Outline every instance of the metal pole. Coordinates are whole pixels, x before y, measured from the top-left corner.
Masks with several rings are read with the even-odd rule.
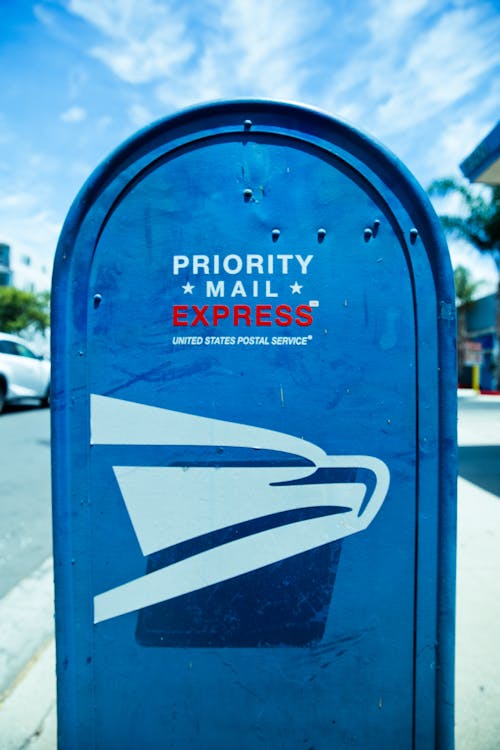
[[[475,391],[479,393],[480,389],[480,365],[475,363],[472,367],[472,387]]]

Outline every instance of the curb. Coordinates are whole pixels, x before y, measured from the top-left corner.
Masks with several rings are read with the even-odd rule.
[[[42,646],[54,635],[54,610],[53,567],[52,558],[47,558],[34,572],[25,578],[5,595],[0,601],[0,700],[3,700],[11,689],[17,677]]]
[[[2,750],[55,750],[57,745],[56,732],[56,688],[55,665],[55,643],[52,637],[31,661],[14,687],[0,704],[0,733]]]

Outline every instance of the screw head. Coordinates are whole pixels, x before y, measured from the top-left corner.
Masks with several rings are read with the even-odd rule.
[[[317,232],[318,241],[321,242],[325,239],[327,233],[325,228],[319,228]]]
[[[280,235],[280,230],[276,228],[271,231],[273,241],[277,241]]]
[[[244,122],[244,129],[246,130],[250,130],[252,126],[253,123],[252,122],[250,119],[246,119]]]
[[[364,236],[365,242],[369,242],[369,241],[373,236],[373,230],[370,228],[365,228],[364,232]]]
[[[248,201],[252,198],[253,194],[251,189],[248,188],[243,191],[244,200],[247,201]]]

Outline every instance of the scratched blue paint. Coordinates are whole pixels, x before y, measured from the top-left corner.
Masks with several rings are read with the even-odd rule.
[[[248,101],[221,103],[187,111],[153,125],[120,147],[92,176],[71,209],[58,245],[53,287],[53,477],[60,747],[69,748],[315,748],[451,748],[453,744],[453,688],[455,403],[453,284],[446,246],[426,196],[398,160],[366,136],[320,112],[283,103]]]

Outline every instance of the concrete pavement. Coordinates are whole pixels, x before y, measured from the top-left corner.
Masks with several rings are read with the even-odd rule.
[[[479,473],[482,464],[477,464],[473,473],[466,458],[475,451],[497,449],[500,444],[500,396],[478,396],[473,392],[462,392],[459,404],[458,435],[460,469],[463,475],[474,479],[475,484],[460,476],[458,482],[457,581],[456,645],[456,750],[500,750],[500,495],[498,484],[500,477],[500,465],[490,460],[490,469]]]
[[[56,695],[53,596],[53,570],[52,561],[49,557],[41,566],[23,580],[0,600],[0,750],[56,750]]]
[[[26,666],[28,662],[48,640],[53,637],[54,624],[53,611],[53,570],[52,559],[49,558],[30,575],[24,579],[0,600],[0,696],[9,688]]]
[[[458,485],[457,580],[456,638],[456,750],[499,750],[500,746],[500,520],[500,498],[459,477]]]

